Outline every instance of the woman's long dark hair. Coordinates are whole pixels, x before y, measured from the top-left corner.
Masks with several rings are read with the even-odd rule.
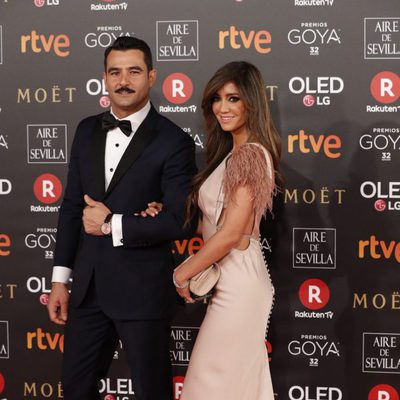
[[[246,112],[246,126],[249,133],[249,142],[257,142],[264,146],[271,154],[276,176],[279,180],[279,169],[281,150],[281,141],[272,121],[269,109],[265,85],[260,72],[254,65],[244,61],[236,61],[227,64],[218,69],[205,88],[201,105],[207,134],[206,151],[206,168],[194,177],[192,189],[187,201],[187,224],[196,215],[199,189],[202,184],[217,167],[232,149],[233,145],[232,135],[228,132],[222,130],[212,110],[213,101],[218,91],[228,82],[233,82],[238,89],[239,95],[244,104]]]

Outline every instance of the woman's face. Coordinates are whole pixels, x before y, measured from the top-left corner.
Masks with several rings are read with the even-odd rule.
[[[246,120],[246,111],[244,103],[239,94],[237,86],[232,82],[227,82],[216,94],[213,99],[212,108],[214,114],[223,130],[230,132],[234,135],[247,135]]]

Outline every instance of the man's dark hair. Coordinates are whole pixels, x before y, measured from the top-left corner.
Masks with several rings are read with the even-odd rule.
[[[121,36],[116,39],[113,44],[106,49],[104,55],[104,67],[107,72],[107,58],[109,54],[112,50],[120,51],[135,50],[141,50],[144,54],[144,60],[148,70],[148,72],[153,69],[152,56],[151,51],[149,47],[146,42],[140,39],[135,37],[125,36]]]

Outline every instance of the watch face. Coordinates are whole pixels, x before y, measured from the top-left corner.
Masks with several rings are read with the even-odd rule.
[[[111,224],[109,223],[103,223],[101,226],[101,230],[104,235],[110,235],[111,233]]]

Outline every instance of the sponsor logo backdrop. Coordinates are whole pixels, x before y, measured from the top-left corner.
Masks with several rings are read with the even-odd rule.
[[[282,171],[286,184],[274,204],[274,217],[263,222],[261,240],[277,292],[266,344],[266,356],[270,362],[276,399],[305,400],[398,400],[400,365],[400,241],[399,236],[400,188],[399,176],[400,124],[400,81],[398,63],[400,56],[400,12],[397,0],[376,1],[304,0],[231,0],[188,2],[180,0],[140,2],[136,0],[0,0],[0,399],[63,399],[59,377],[64,341],[63,328],[49,323],[45,306],[48,300],[58,211],[65,186],[70,149],[77,124],[84,117],[104,111],[110,103],[102,78],[104,49],[119,35],[143,37],[151,46],[159,78],[151,96],[155,108],[182,127],[196,144],[199,168],[203,166],[206,136],[203,128],[200,105],[203,88],[214,71],[227,61],[243,59],[253,62],[262,71],[274,120],[283,140]],[[179,400],[190,355],[205,311],[205,304],[181,306],[172,324],[170,353],[173,371],[173,400]],[[109,374],[98,386],[102,400],[135,400],[134,377],[130,377],[121,342],[117,347]],[[177,262],[202,247],[201,237],[172,242],[171,249]]]

